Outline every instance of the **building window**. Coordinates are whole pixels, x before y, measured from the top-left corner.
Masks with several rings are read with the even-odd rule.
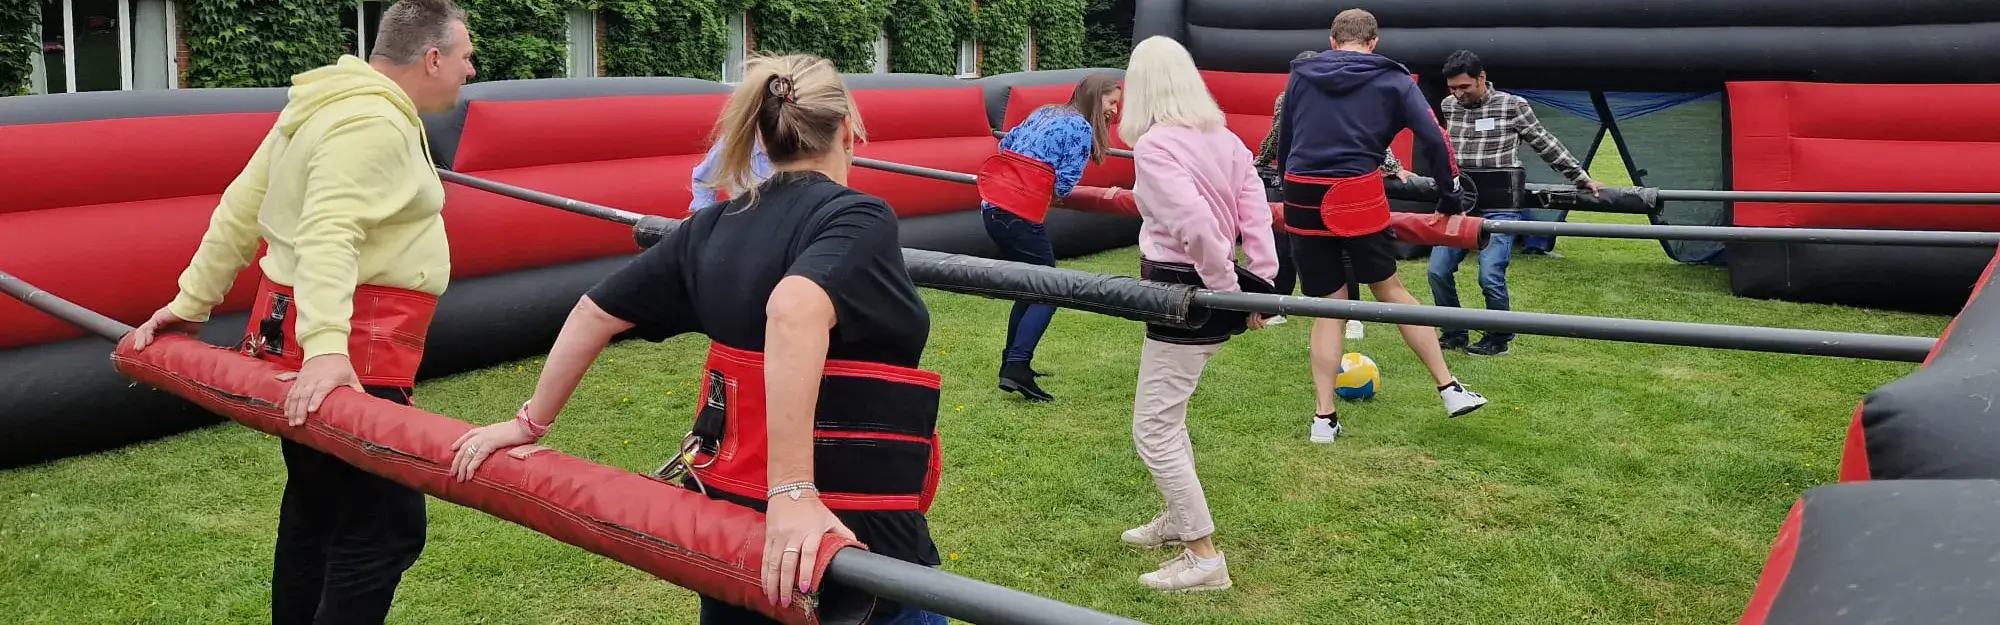
[[[1034,71],[1035,65],[1035,55],[1034,32],[1031,27],[1024,38],[1021,49],[1023,61],[1022,72]]]
[[[875,42],[873,53],[873,72],[879,74],[890,73],[890,43],[888,33],[885,26],[878,31],[878,37]]]
[[[594,12],[586,9],[573,9],[568,13],[567,30],[567,45],[568,77],[586,77],[595,76],[597,72],[596,47],[596,27],[597,17]]]
[[[173,17],[174,8],[168,0],[41,0],[42,52],[32,65],[31,88],[34,93],[65,93],[101,91],[168,89],[177,87]]]
[[[350,34],[348,53],[366,59],[371,55],[375,37],[379,32],[382,14],[388,2],[369,0],[357,0],[354,4],[354,11],[344,12],[342,19],[343,30]]]
[[[748,53],[748,41],[747,14],[740,13],[729,16],[727,24],[728,30],[728,48],[722,70],[722,82],[730,84],[738,83],[743,79]]]
[[[957,65],[957,77],[964,78],[976,78],[979,74],[977,64],[977,47],[975,41],[971,39],[961,40],[958,52]]]

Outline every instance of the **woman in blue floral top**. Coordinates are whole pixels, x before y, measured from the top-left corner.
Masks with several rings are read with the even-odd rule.
[[[1108,146],[1108,128],[1116,114],[1123,93],[1118,77],[1110,74],[1093,74],[1081,80],[1068,103],[1041,107],[1007,133],[999,145],[1000,151],[980,170],[981,211],[985,226],[1004,260],[1050,266],[1057,264],[1051,240],[1043,222],[1050,204],[1072,193],[1088,163],[1102,163]],[[1020,393],[1029,400],[1048,401],[1054,398],[1037,385],[1031,363],[1035,349],[1051,321],[1056,308],[1017,302],[1011,311],[999,382],[1000,390]]]

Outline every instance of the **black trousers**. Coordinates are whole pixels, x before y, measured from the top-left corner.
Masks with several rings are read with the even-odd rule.
[[[281,444],[288,477],[280,509],[272,584],[272,621],[274,625],[383,624],[404,572],[417,560],[425,544],[427,525],[424,493],[356,468],[336,457],[284,439]],[[410,389],[369,387],[370,395],[409,405]]]

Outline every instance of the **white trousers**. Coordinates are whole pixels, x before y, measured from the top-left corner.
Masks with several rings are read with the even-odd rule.
[[[1147,466],[1166,503],[1165,531],[1185,541],[1207,537],[1214,532],[1214,523],[1195,469],[1195,460],[1187,425],[1188,406],[1206,364],[1224,345],[1182,345],[1145,339],[1142,349],[1134,409],[1133,434],[1138,454]]]

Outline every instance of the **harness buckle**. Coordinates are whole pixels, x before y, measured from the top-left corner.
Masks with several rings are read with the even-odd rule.
[[[684,438],[676,454],[653,473],[652,477],[661,481],[672,483],[685,476],[693,480],[698,491],[706,496],[706,491],[696,470],[706,468],[715,462],[715,457],[697,465],[693,460],[695,453],[700,449],[701,439],[690,431]]]

